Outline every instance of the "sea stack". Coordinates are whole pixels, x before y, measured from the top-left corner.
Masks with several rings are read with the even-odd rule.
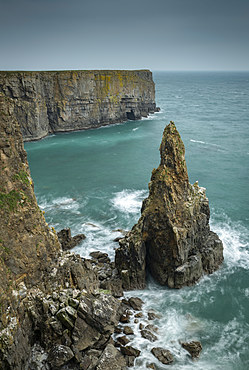
[[[140,220],[125,237],[119,241],[120,245],[116,252],[115,260],[116,266],[123,279],[123,288],[128,289],[140,289],[145,287],[146,281],[146,272],[150,273],[156,281],[171,288],[179,288],[194,284],[205,274],[210,274],[218,269],[223,260],[223,245],[217,234],[210,231],[209,220],[210,216],[209,203],[205,193],[205,188],[199,187],[197,182],[192,186],[189,181],[185,159],[185,150],[184,145],[174,123],[170,122],[164,131],[160,149],[161,161],[159,167],[153,170],[151,180],[149,184],[149,197],[143,201]]]

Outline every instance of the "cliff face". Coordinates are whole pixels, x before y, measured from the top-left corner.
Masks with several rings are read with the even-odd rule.
[[[13,363],[21,353],[17,351],[10,332],[15,332],[16,340],[28,348],[27,342],[29,326],[24,314],[21,321],[22,312],[17,313],[21,297],[25,294],[27,288],[35,285],[41,282],[47,274],[47,267],[58,252],[60,248],[58,240],[54,232],[50,230],[37,204],[33,190],[33,186],[23,145],[21,132],[16,120],[13,116],[14,108],[14,101],[0,94],[0,222],[0,331],[0,367],[5,368],[2,362],[2,352],[6,347],[13,354]],[[20,329],[20,320],[24,326]]]
[[[105,267],[110,270],[107,284],[109,288],[108,295],[99,290],[97,263],[84,260],[77,255],[62,251],[55,230],[51,230],[47,224],[42,213],[37,204],[20,130],[18,123],[14,116],[15,100],[0,94],[0,368],[4,370],[48,369],[61,369],[68,360],[72,362],[71,369],[88,368],[89,364],[117,359],[125,366],[125,358],[108,342],[123,310],[119,311],[121,302],[110,294],[113,290],[117,296],[122,295],[121,283],[113,272],[109,263]],[[85,353],[93,347],[98,349],[96,359]],[[104,270],[105,266],[101,264],[100,269]],[[111,356],[107,350],[111,350]],[[108,358],[104,355],[108,352]],[[121,369],[121,364],[117,369]]]
[[[4,96],[0,95],[0,217],[1,221],[0,226],[0,253],[1,257],[0,262],[1,268],[0,281],[1,297],[10,289],[12,284],[16,281],[20,282],[26,280],[27,284],[35,284],[42,276],[44,270],[44,266],[51,260],[60,248],[59,243],[55,234],[48,226],[41,211],[38,206],[34,195],[32,182],[27,161],[26,154],[23,147],[22,136],[17,122],[13,116],[14,108],[14,102]]]
[[[51,133],[87,129],[124,121],[128,119],[138,119],[156,111],[155,99],[155,88],[151,72],[147,70],[129,71],[109,71],[62,71],[40,72],[0,72],[0,91],[6,96],[11,98],[15,101],[14,114],[18,119],[23,136],[25,141],[39,139]]]
[[[164,129],[162,142],[160,148],[161,162],[158,168],[153,170],[151,180],[149,184],[149,197],[143,201],[141,218],[125,238],[120,241],[120,247],[116,252],[116,265],[122,276],[124,288],[129,289],[143,288],[145,284],[145,275],[147,269],[159,283],[174,288],[180,288],[187,285],[191,285],[198,281],[202,275],[211,273],[218,269],[223,260],[223,246],[218,236],[209,229],[209,218],[210,214],[208,200],[205,194],[205,189],[199,187],[197,183],[190,185],[185,160],[185,147],[173,122]]]

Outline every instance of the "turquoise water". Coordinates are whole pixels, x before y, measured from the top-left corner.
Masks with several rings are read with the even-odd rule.
[[[51,136],[40,141],[25,144],[39,205],[45,211],[46,221],[58,230],[64,227],[71,227],[73,234],[84,232],[88,238],[74,250],[84,256],[95,250],[107,251],[113,258],[116,245],[112,240],[120,234],[116,228],[130,229],[139,217],[142,199],[147,195],[147,186],[152,170],[159,162],[159,147],[164,126],[171,120],[175,122],[185,144],[187,165],[191,183],[199,180],[199,185],[206,187],[210,203],[212,229],[218,233],[223,241],[225,260],[221,269],[213,275],[203,278],[197,286],[177,291],[163,288],[150,281],[146,290],[134,293],[145,301],[145,309],[154,308],[163,315],[157,322],[160,329],[158,342],[151,344],[136,334],[132,344],[143,351],[136,363],[136,369],[145,369],[145,362],[156,362],[149,350],[154,346],[162,346],[171,350],[176,359],[172,369],[225,369],[249,369],[249,165],[249,73],[172,73],[154,72],[157,95],[157,105],[161,107],[161,111],[145,119],[88,131]],[[193,363],[179,344],[179,340],[201,340],[203,351],[199,360]]]

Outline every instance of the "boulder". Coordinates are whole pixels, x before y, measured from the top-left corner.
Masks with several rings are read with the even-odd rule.
[[[131,327],[127,326],[125,326],[123,330],[124,334],[127,335],[133,335],[134,333],[133,329]]]
[[[75,320],[75,324],[74,329],[72,334],[72,338],[74,342],[74,346],[80,351],[84,350],[94,345],[100,338],[101,334],[93,327],[87,324],[84,320],[79,317]]]
[[[125,335],[123,336],[121,336],[117,338],[117,340],[120,344],[124,346],[128,344],[130,341]]]
[[[145,329],[151,331],[156,332],[154,333],[158,333],[158,327],[154,325],[150,324],[146,326]]]
[[[157,368],[155,364],[153,363],[147,363],[146,366],[146,368],[153,369],[153,370],[157,370]]]
[[[96,252],[91,252],[90,255],[92,258],[98,260],[98,262],[106,263],[110,263],[110,258],[109,258],[107,253],[105,253],[98,251],[94,251]]]
[[[166,285],[173,289],[194,284],[200,279],[202,275],[212,273],[218,269],[223,260],[223,246],[217,234],[210,231],[209,222],[210,213],[208,199],[203,188],[198,186],[197,181],[193,186],[189,182],[185,158],[185,148],[180,136],[173,122],[171,122],[164,131],[160,149],[161,161],[159,167],[153,170],[151,180],[149,184],[149,197],[143,201],[140,220],[125,237],[119,241],[120,247],[116,250],[115,263],[122,279],[124,289],[140,289],[145,287],[146,270],[162,285]]]
[[[159,319],[161,316],[155,312],[153,311],[149,311],[148,314],[148,320],[152,320]]]
[[[156,347],[152,348],[151,352],[158,360],[164,364],[168,365],[169,364],[173,362],[174,360],[173,356],[169,350],[159,347]]]
[[[82,298],[78,308],[78,316],[80,317],[102,334],[111,334],[114,332],[114,328],[118,323],[120,303],[119,301],[110,295],[100,294],[96,297],[90,295],[86,295]]]
[[[158,339],[157,336],[152,333],[148,330],[144,329],[145,330],[141,330],[141,336],[146,339],[150,341],[150,342],[154,342]]]
[[[112,344],[108,344],[102,354],[97,364],[96,369],[97,370],[110,370],[108,369],[125,370],[126,368],[126,362],[124,357]]]
[[[136,311],[141,311],[143,303],[144,303],[140,298],[136,297],[133,297],[129,298],[129,303],[132,308]]]
[[[138,357],[140,354],[142,352],[137,349],[131,346],[127,346],[125,347],[121,347],[121,353],[127,356],[131,356]]]
[[[202,352],[202,346],[200,342],[198,341],[192,341],[190,342],[182,342],[181,344],[183,348],[189,352],[192,358],[198,358],[200,355],[201,350]]]
[[[51,366],[54,369],[58,368],[70,361],[74,356],[73,352],[72,351],[69,347],[62,345],[54,345],[50,351],[48,355],[47,361]]]

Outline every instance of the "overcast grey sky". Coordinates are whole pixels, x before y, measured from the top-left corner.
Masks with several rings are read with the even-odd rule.
[[[249,0],[0,0],[0,70],[8,70],[93,69],[127,69],[148,68],[154,70],[249,70]]]

